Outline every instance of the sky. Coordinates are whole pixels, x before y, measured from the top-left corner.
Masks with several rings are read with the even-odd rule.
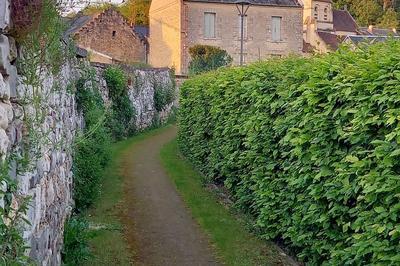
[[[63,0],[63,5],[64,3],[65,7],[64,13],[68,13],[72,11],[76,11],[76,12],[80,10],[86,6],[90,4],[108,3],[119,4],[123,3],[126,0]]]

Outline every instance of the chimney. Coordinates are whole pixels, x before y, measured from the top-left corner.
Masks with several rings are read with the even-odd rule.
[[[373,25],[369,25],[368,30],[369,33],[373,34],[374,25],[373,27]]]

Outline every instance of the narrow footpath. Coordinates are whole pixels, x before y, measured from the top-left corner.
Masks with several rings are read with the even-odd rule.
[[[128,204],[125,213],[125,220],[127,239],[131,247],[135,252],[134,261],[136,265],[156,266],[165,265],[183,266],[188,265],[218,265],[207,238],[192,217],[161,164],[159,154],[162,147],[176,137],[176,127],[170,127],[153,136],[144,139],[134,145],[134,149],[131,149],[123,155],[122,166],[125,182],[125,198],[124,202]]]

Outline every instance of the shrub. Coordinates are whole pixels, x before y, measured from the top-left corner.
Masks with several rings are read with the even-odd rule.
[[[154,91],[154,101],[155,109],[159,112],[163,110],[163,109],[174,101],[175,97],[175,87],[173,86],[165,88],[160,86],[155,86]]]
[[[115,139],[120,140],[127,137],[135,130],[134,125],[135,111],[131,103],[128,95],[127,86],[127,79],[125,74],[121,68],[115,67],[109,67],[105,70],[103,75],[106,81],[109,92],[110,99],[112,100],[112,110],[108,118],[108,125]]]
[[[399,202],[400,152],[400,42],[390,41],[383,44],[360,48],[355,51],[345,49],[319,58],[307,59],[296,58],[260,63],[244,68],[226,69],[200,76],[186,82],[181,89],[179,121],[179,141],[182,151],[209,177],[214,178],[215,182],[223,182],[229,188],[239,205],[254,216],[255,223],[264,238],[281,240],[298,252],[300,259],[309,264],[352,265],[398,265],[400,261],[400,206]]]
[[[189,74],[194,75],[213,70],[217,69],[221,67],[228,66],[232,63],[232,57],[224,50],[218,47],[211,46],[207,45],[196,45],[189,48],[189,53],[192,59],[189,65]]]
[[[92,236],[91,235],[88,222],[82,218],[74,217],[67,221],[65,225],[64,232],[64,243],[62,251],[62,255],[63,265],[72,266],[78,265],[82,265],[92,257],[89,246],[89,241]]]
[[[92,204],[99,194],[99,187],[103,172],[109,160],[110,153],[109,152],[111,140],[111,136],[105,124],[106,111],[101,97],[99,93],[98,88],[89,86],[93,84],[84,77],[77,82],[77,90],[76,94],[78,107],[83,112],[85,123],[85,130],[83,136],[76,142],[73,167],[74,177],[74,192],[75,206],[78,211],[86,209]]]

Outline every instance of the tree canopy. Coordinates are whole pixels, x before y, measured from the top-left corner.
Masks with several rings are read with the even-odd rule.
[[[120,6],[116,6],[110,3],[94,4],[87,6],[83,11],[84,14],[90,15],[98,13],[103,11],[111,7],[113,7],[120,11],[123,16],[131,23],[137,25],[149,25],[149,12],[151,0],[129,0]]]
[[[387,28],[396,28],[399,26],[400,10],[400,0],[334,0],[335,7],[342,9],[347,8],[361,26],[376,25],[380,27]]]

